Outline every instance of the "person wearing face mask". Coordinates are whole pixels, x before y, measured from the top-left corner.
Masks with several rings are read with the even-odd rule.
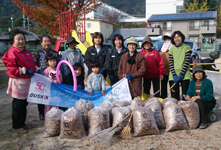
[[[11,48],[6,52],[2,58],[3,63],[4,63],[7,68],[7,73],[9,77],[8,85],[7,94],[9,94],[13,97],[12,108],[12,127],[18,132],[23,134],[28,132],[27,130],[31,129],[33,127],[30,125],[26,125],[25,122],[27,113],[27,109],[26,108],[28,104],[27,100],[31,78],[34,74],[36,72],[43,75],[43,72],[39,69],[41,68],[37,67],[33,59],[31,52],[26,49],[25,46],[25,37],[23,33],[18,31],[19,32],[15,32],[10,35],[10,40],[12,44]]]
[[[88,74],[89,76],[91,72],[92,73],[91,67],[91,63],[97,61],[99,62],[101,66],[100,66],[101,68],[99,72],[100,73],[105,77],[103,78],[106,78],[106,74],[105,65],[104,66],[105,62],[107,53],[108,50],[104,47],[103,48],[104,37],[103,39],[103,34],[99,32],[96,32],[94,33],[92,38],[93,46],[87,48],[87,50],[85,54],[85,58],[84,61],[88,68]]]
[[[106,57],[105,66],[106,69],[108,74],[109,74],[109,77],[111,81],[111,85],[112,85],[119,81],[118,73],[117,75],[119,65],[121,58],[124,53],[128,52],[128,49],[124,47],[123,42],[123,36],[119,34],[115,34],[117,35],[114,35],[112,40],[114,47],[110,50],[108,52]]]
[[[182,95],[185,95],[188,88],[191,77],[190,70],[191,55],[192,51],[189,45],[184,44],[185,37],[182,32],[178,31],[176,31],[172,34],[171,39],[171,41],[174,46],[169,50],[169,69],[170,67],[169,81],[170,87],[175,83],[176,83],[172,90],[171,91],[171,96],[176,99],[180,101],[180,97],[179,84],[181,84],[182,90]],[[183,101],[184,99],[184,97],[182,96]]]
[[[48,66],[46,59],[46,55],[51,54],[53,54],[57,59],[57,64],[60,61],[59,56],[57,52],[51,49],[52,42],[51,41],[51,37],[49,35],[45,34],[44,33],[41,37],[40,41],[42,48],[43,49],[39,50],[38,51],[34,53],[34,60],[36,64],[41,70],[43,73],[44,71]],[[38,106],[39,116],[40,120],[44,120],[44,105],[40,104],[38,104]]]
[[[74,37],[68,37],[66,44],[68,45],[68,49],[62,53],[62,60],[65,60],[69,62],[72,66],[76,63],[78,63],[82,66],[84,66],[84,64],[81,53],[80,52],[80,51],[75,48],[77,44],[79,44]],[[61,71],[63,79],[63,84],[70,84],[71,79],[70,78],[71,71],[67,64],[64,64],[64,62],[61,66]]]
[[[145,75],[146,71],[146,60],[143,54],[137,52],[137,49],[136,51],[138,44],[137,39],[133,37],[130,37],[127,41],[127,46],[129,51],[124,54],[123,55],[121,58],[118,70],[118,75],[120,80],[121,79],[125,77],[129,80],[130,80],[131,84],[129,84],[130,91],[132,98],[139,96],[141,96],[142,92],[142,77]]]

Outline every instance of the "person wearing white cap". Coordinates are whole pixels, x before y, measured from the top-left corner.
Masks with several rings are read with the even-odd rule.
[[[168,96],[167,91],[167,87],[169,76],[170,71],[169,64],[169,53],[168,53],[170,49],[170,48],[174,46],[171,42],[171,36],[172,34],[167,32],[166,34],[162,36],[162,38],[164,42],[164,43],[161,49],[161,55],[163,58],[164,67],[165,71],[164,72],[164,77],[162,81],[161,79],[161,87],[164,87],[162,88],[161,89],[161,98],[166,98]]]

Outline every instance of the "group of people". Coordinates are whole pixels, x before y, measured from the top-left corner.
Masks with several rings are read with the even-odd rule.
[[[175,31],[173,34],[167,33],[161,38],[165,41],[160,53],[155,49],[153,49],[153,43],[149,37],[144,38],[141,51],[137,52],[138,43],[136,38],[130,37],[127,41],[127,48],[123,45],[124,40],[122,35],[118,34],[114,35],[112,40],[113,44],[113,48],[108,50],[103,47],[104,39],[102,33],[96,32],[92,36],[93,45],[87,49],[83,62],[81,51],[75,48],[78,43],[72,36],[67,39],[68,49],[62,53],[61,60],[67,60],[74,68],[77,79],[77,89],[85,89],[84,81],[85,73],[84,62],[88,69],[87,87],[89,91],[89,95],[92,96],[94,92],[101,91],[105,96],[105,79],[108,74],[112,85],[125,77],[129,80],[129,87],[132,98],[139,96],[144,92],[149,95],[152,81],[154,93],[161,89],[161,93],[159,93],[155,96],[164,98],[168,97],[168,92],[167,85],[169,80],[169,86],[173,86],[174,92],[171,92],[171,96],[180,100],[180,95],[179,89],[181,84],[182,90],[182,94],[187,96],[181,98],[190,101],[194,101],[199,105],[201,120],[200,128],[206,128],[205,111],[213,109],[216,103],[213,93],[212,83],[206,76],[201,66],[193,66],[193,79],[190,83],[191,75],[190,71],[191,53],[191,48],[184,43],[185,36],[179,31]],[[56,76],[56,66],[60,60],[59,54],[55,51],[51,49],[51,37],[45,33],[41,38],[42,49],[34,53],[34,57],[25,47],[25,37],[23,33],[19,32],[14,32],[10,37],[12,44],[11,48],[6,52],[2,59],[6,67],[9,78],[7,94],[11,94],[13,98],[12,107],[12,127],[20,133],[27,133],[33,126],[25,124],[26,114],[27,99],[31,77],[34,73],[38,73],[48,77],[54,82],[58,83]],[[67,64],[62,64],[59,74],[60,80],[64,84],[73,85],[73,77],[70,69]],[[39,117],[43,121],[45,115],[53,106],[38,104]],[[68,108],[61,108],[60,109],[65,110]]]

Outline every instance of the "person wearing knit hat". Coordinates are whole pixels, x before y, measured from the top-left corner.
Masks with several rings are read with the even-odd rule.
[[[163,80],[161,80],[161,87],[164,87],[161,90],[161,98],[166,98],[168,96],[167,89],[167,85],[168,83],[170,70],[169,65],[169,52],[170,48],[174,46],[171,42],[171,33],[166,33],[166,34],[162,36],[162,38],[164,42],[164,43],[161,49],[161,56],[163,57],[164,69],[165,69],[164,73],[163,77],[164,76]]]
[[[130,87],[130,92],[132,96],[132,98],[139,96],[141,96],[142,92],[142,78],[144,75],[146,71],[146,61],[144,57],[141,53],[138,53],[136,49],[137,49],[138,43],[136,38],[132,37],[130,37],[127,41],[127,46],[129,51],[123,54],[121,58],[118,71],[118,75],[119,79],[121,79],[125,77],[129,80],[130,80],[129,89]]]
[[[207,77],[204,71],[202,66],[198,65],[197,65],[193,67],[193,71],[192,80],[186,93],[186,100],[188,101],[192,101],[197,103],[199,107],[200,113],[200,124],[199,128],[201,129],[205,129],[207,126],[207,122],[205,114],[206,111],[210,111],[211,110],[215,107],[216,101],[215,97],[214,99],[213,89],[213,85],[210,79],[205,78]]]
[[[150,48],[153,46],[151,39],[149,37],[145,37],[143,40],[142,44],[142,48],[144,48],[139,52],[144,55],[145,58],[147,63],[146,68],[146,72],[144,76],[143,75],[144,80],[143,85],[144,89],[144,93],[150,95],[150,91],[151,83],[151,81],[153,85],[154,93],[160,90],[160,80],[163,80],[164,68],[163,59],[159,52],[155,49]],[[160,93],[159,93],[155,95],[157,96],[155,97],[160,97]]]

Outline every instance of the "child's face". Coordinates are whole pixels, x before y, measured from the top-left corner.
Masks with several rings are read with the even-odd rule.
[[[201,80],[203,77],[203,72],[201,71],[196,71],[194,74],[194,75],[197,80]]]
[[[23,35],[22,34],[18,34],[14,36],[13,46],[14,44],[14,46],[19,48],[23,48],[25,44],[25,40]]]
[[[79,68],[75,70],[75,73],[76,77],[80,76],[82,71],[81,72],[81,68]]]
[[[101,45],[101,43],[102,39],[99,37],[95,38],[94,39],[94,44],[97,45]]]
[[[74,49],[76,45],[76,43],[74,42],[72,42],[68,44],[68,46],[69,48]]]
[[[42,48],[46,50],[50,50],[51,46],[51,40],[49,38],[45,37],[42,39],[42,40],[41,44]]]
[[[174,36],[174,41],[176,45],[180,45],[182,42],[182,37],[177,34]]]
[[[95,75],[99,74],[100,68],[101,67],[95,67],[91,68],[93,73],[97,74]]]
[[[146,43],[143,45],[145,50],[151,49],[151,44],[150,43]]]
[[[49,67],[54,68],[56,67],[57,61],[56,59],[50,59],[52,60],[48,60],[48,62],[47,62],[49,66]]]

